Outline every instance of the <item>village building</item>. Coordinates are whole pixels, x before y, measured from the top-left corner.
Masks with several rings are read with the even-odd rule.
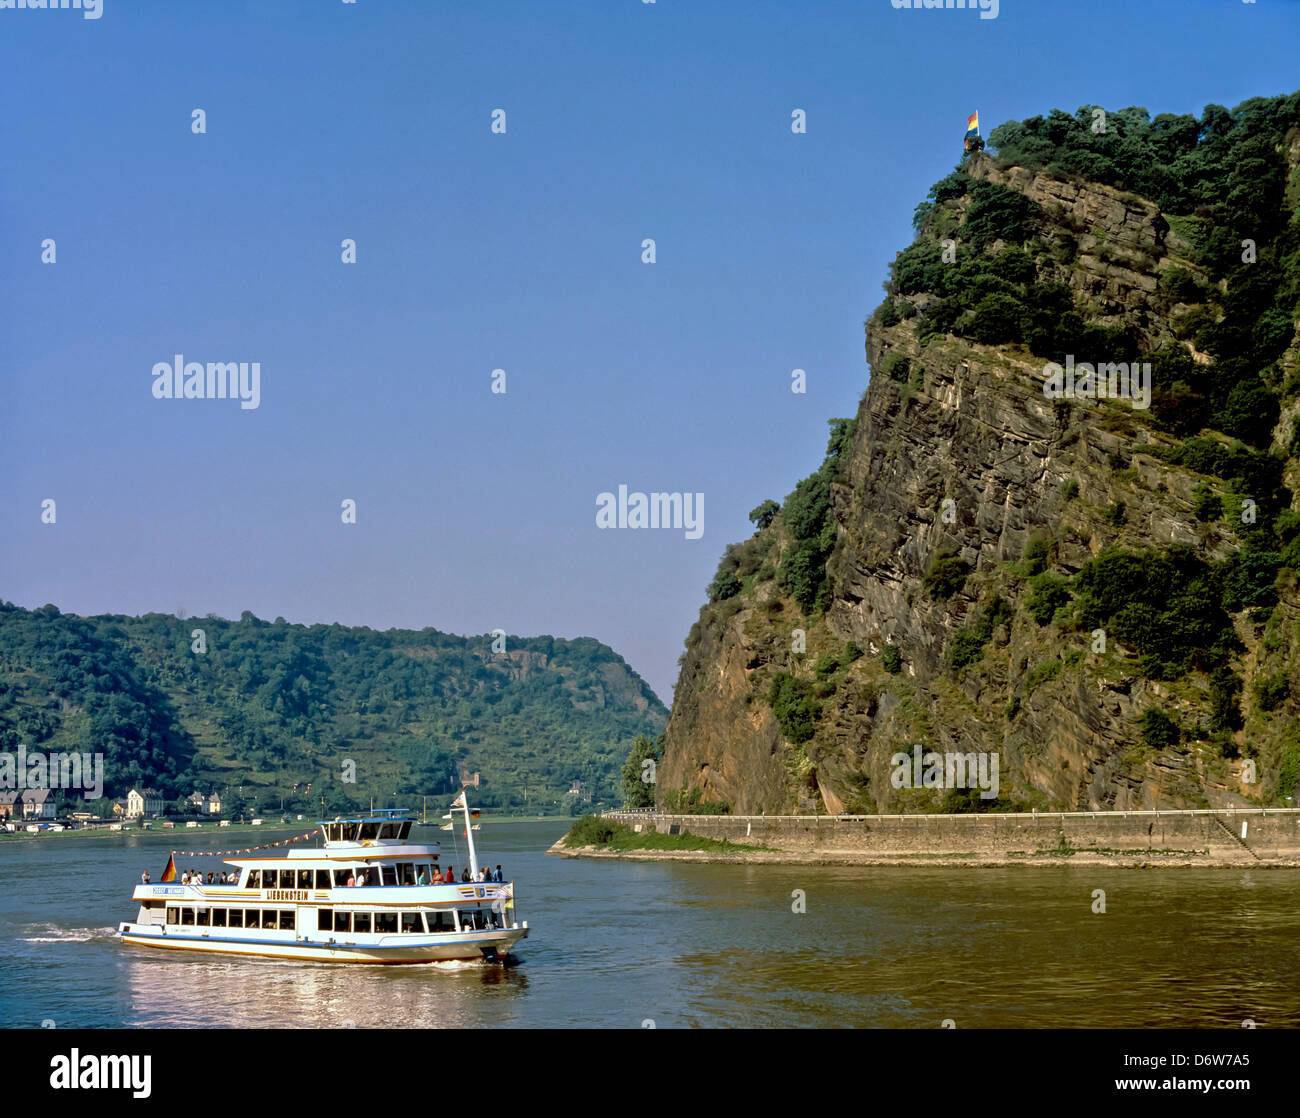
[[[161,794],[154,790],[146,788],[142,789],[131,788],[127,796],[126,819],[137,819],[147,815],[154,816],[161,814],[164,808],[164,802]]]
[[[17,814],[21,814],[21,800],[22,792],[17,790],[0,791],[0,818],[11,819]]]
[[[55,819],[55,806],[50,789],[41,788],[39,789],[27,789],[22,795],[22,818],[27,819],[46,820]]]

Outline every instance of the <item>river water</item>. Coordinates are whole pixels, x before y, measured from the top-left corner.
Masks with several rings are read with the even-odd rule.
[[[157,880],[173,842],[204,848],[253,840],[225,835],[45,836],[0,842],[0,1026],[293,1028],[384,1027],[799,1027],[980,1028],[1240,1027],[1247,1018],[1262,1027],[1300,1027],[1300,876],[1288,871],[1060,867],[985,869],[745,866],[555,858],[543,852],[567,827],[559,823],[483,824],[479,859],[503,866],[516,883],[517,915],[533,929],[511,966],[465,963],[401,967],[347,966],[185,954],[120,945],[110,934],[118,921],[134,917],[130,893],[144,868]],[[177,866],[215,868],[215,861],[181,857]],[[259,843],[295,832],[258,831]],[[463,864],[447,842],[443,861]]]

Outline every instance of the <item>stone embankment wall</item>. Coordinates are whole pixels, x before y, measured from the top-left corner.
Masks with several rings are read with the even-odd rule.
[[[1032,853],[1060,850],[1183,852],[1209,853],[1235,861],[1273,860],[1300,857],[1300,809],[1239,809],[1223,810],[954,815],[857,816],[715,816],[612,812],[604,816],[642,831],[679,832],[805,854],[939,855]]]

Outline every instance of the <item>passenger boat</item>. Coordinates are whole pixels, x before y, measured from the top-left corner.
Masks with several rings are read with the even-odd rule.
[[[172,860],[160,884],[138,884],[132,897],[141,904],[135,921],[120,923],[117,934],[124,943],[161,948],[348,963],[396,964],[459,960],[505,961],[513,946],[528,936],[528,923],[515,920],[513,883],[475,882],[421,885],[437,867],[439,846],[407,843],[413,821],[406,811],[389,810],[320,822],[321,848],[296,849],[278,857],[222,859],[238,870],[235,884],[184,884],[166,878],[175,874]],[[470,814],[463,793],[452,806],[464,808],[471,871],[477,878],[478,864],[469,825]]]

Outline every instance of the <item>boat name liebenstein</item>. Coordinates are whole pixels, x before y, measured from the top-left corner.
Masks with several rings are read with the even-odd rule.
[[[309,892],[304,890],[264,890],[263,895],[265,900],[272,901],[306,901],[310,899]]]

